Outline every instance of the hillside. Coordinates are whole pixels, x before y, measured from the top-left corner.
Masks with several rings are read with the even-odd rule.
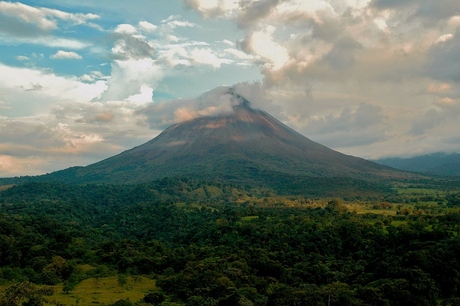
[[[375,160],[376,163],[403,170],[441,176],[460,176],[460,153],[449,153],[451,154],[439,152],[435,153],[405,158],[395,157]]]

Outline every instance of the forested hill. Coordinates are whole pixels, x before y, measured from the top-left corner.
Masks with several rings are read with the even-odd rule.
[[[376,162],[380,164],[407,171],[417,172],[441,176],[455,176],[460,177],[460,153],[452,153],[450,154],[440,152],[436,153],[405,158],[397,158],[397,157],[374,160]]]
[[[156,279],[156,295],[166,299],[163,305],[403,305],[459,305],[460,287],[460,213],[456,207],[460,205],[460,193],[443,192],[426,199],[439,202],[438,206],[425,206],[409,214],[401,208],[400,214],[394,216],[358,214],[337,200],[323,200],[299,197],[276,197],[270,191],[216,183],[165,179],[151,184],[133,185],[68,185],[45,183],[31,183],[0,190],[0,285],[11,285],[27,281],[47,285],[61,284],[69,295],[79,283],[87,278],[102,277],[111,271],[120,275],[144,275]],[[413,201],[405,195],[393,195],[387,201]],[[5,305],[7,297],[0,294],[0,304]],[[127,301],[115,305],[134,305]],[[383,203],[382,208],[397,204]]]

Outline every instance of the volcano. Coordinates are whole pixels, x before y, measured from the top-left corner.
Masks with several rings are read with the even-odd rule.
[[[328,182],[332,184],[339,182],[355,182],[375,182],[390,178],[401,177],[406,173],[359,158],[340,153],[315,142],[288,127],[264,111],[251,108],[249,102],[240,96],[235,96],[239,103],[233,106],[233,111],[223,114],[196,118],[188,121],[170,126],[156,137],[146,143],[94,164],[84,167],[75,167],[49,174],[56,179],[80,183],[139,183],[167,177],[188,177],[212,180],[222,180],[243,183],[254,183],[274,187],[295,185],[299,187],[309,182]]]

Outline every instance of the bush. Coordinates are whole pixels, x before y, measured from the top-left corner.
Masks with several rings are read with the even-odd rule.
[[[149,293],[145,295],[143,299],[144,301],[145,302],[152,305],[158,305],[162,303],[165,299],[165,295],[160,292],[152,292],[154,293]]]

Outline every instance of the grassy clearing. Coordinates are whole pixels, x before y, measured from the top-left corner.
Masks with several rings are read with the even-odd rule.
[[[372,214],[390,216],[394,216],[397,214],[397,210],[398,210],[397,204],[391,204],[384,208],[375,208],[375,204],[371,203],[348,203],[344,206],[349,210],[361,215],[364,214]]]
[[[62,285],[54,286],[55,294],[50,299],[65,305],[109,305],[121,299],[129,299],[132,303],[141,300],[145,295],[147,293],[155,290],[155,280],[140,276],[133,277],[129,276],[127,278],[127,282],[122,287],[118,281],[118,276],[110,276],[108,277],[94,278],[86,279],[76,286],[75,289],[66,294],[62,292]]]
[[[255,215],[256,216],[246,216],[241,218],[241,221],[249,221],[257,219],[259,219],[259,216]]]
[[[15,185],[3,185],[1,186],[0,187],[0,191],[3,191],[10,188],[14,186]]]

